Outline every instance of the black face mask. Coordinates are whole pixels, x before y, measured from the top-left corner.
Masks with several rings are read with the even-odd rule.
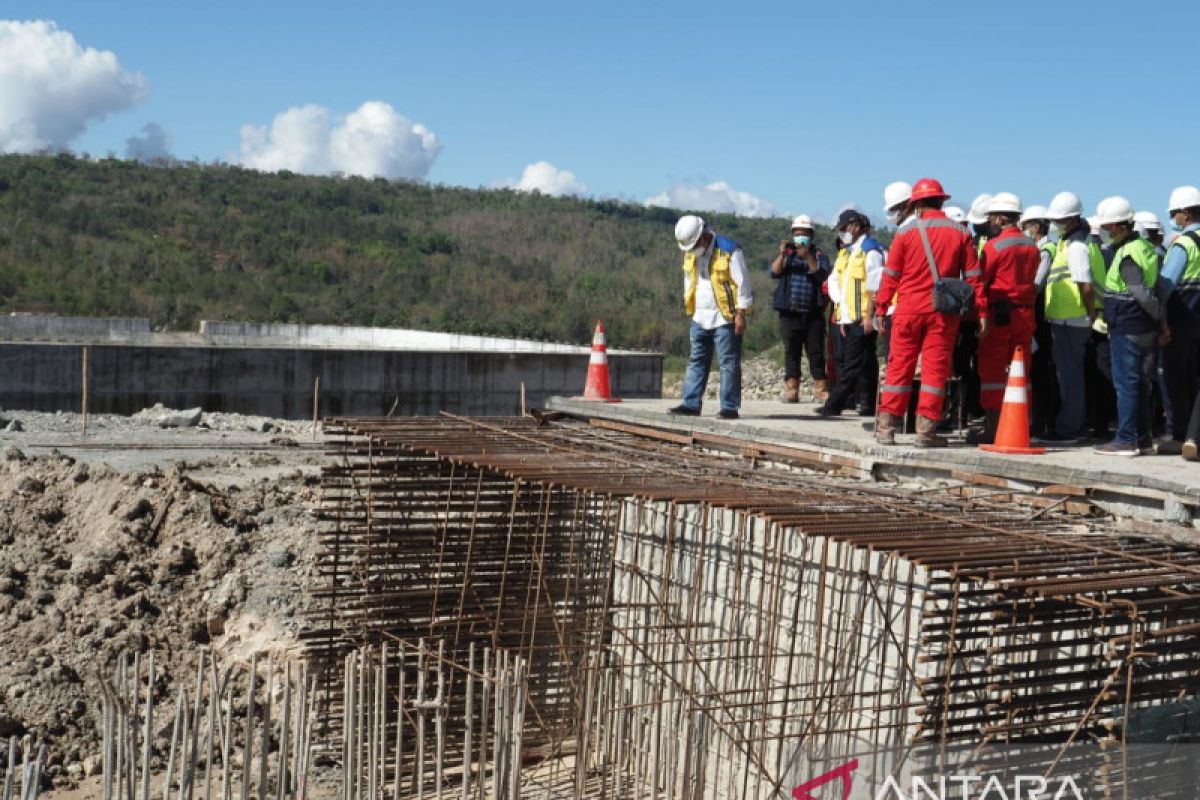
[[[995,232],[993,226],[987,222],[976,224],[972,223],[972,227],[977,237],[981,237],[991,238]]]

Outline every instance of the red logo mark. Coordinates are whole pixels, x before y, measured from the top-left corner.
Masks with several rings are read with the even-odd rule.
[[[842,800],[848,800],[852,786],[852,772],[858,767],[858,760],[855,758],[828,772],[793,789],[792,796],[795,800],[817,800],[810,792],[838,778],[842,778]]]

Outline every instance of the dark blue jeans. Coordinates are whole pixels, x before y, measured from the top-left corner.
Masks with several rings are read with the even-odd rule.
[[[690,357],[686,371],[682,395],[683,406],[697,410],[701,409],[715,347],[720,373],[720,409],[726,411],[739,411],[741,399],[741,371],[742,337],[734,334],[734,325],[730,323],[708,331],[692,321],[690,335]]]
[[[1156,333],[1133,335],[1110,332],[1109,339],[1113,383],[1116,391],[1118,423],[1115,440],[1123,444],[1132,444],[1151,435],[1152,413],[1152,386],[1157,376],[1157,350]]]

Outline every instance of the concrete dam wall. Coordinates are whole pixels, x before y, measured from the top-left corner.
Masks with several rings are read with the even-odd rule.
[[[46,411],[79,411],[83,386],[83,349],[87,346],[89,410],[94,413],[132,414],[153,404],[296,419],[312,416],[315,379],[320,378],[319,415],[429,415],[442,411],[473,415],[517,414],[523,384],[528,408],[542,408],[549,396],[580,394],[586,382],[589,347],[410,331],[322,326],[279,326],[244,323],[203,323],[199,333],[153,333],[144,320],[92,320],[77,318],[0,316],[0,408]],[[613,391],[623,397],[657,397],[661,394],[662,354],[616,350],[609,354]]]

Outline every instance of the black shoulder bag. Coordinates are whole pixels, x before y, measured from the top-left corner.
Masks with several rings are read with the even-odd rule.
[[[935,311],[961,316],[970,312],[974,304],[974,290],[967,281],[957,278],[944,278],[940,275],[926,231],[924,221],[917,219],[916,224],[925,252],[933,280],[932,304]]]

